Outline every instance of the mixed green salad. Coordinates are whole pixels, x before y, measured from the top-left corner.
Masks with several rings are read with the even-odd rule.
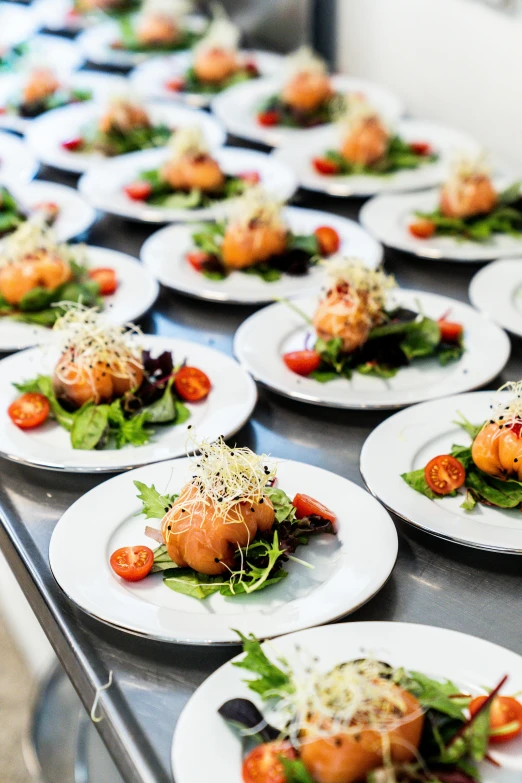
[[[257,113],[258,122],[264,126],[280,126],[292,128],[309,128],[333,122],[339,118],[346,110],[346,97],[340,93],[335,93],[314,110],[306,112],[298,111],[286,103],[280,95],[276,94],[269,97],[258,106]]]
[[[390,138],[386,152],[380,159],[371,165],[365,165],[352,163],[337,150],[328,150],[322,157],[314,159],[314,166],[319,173],[333,175],[369,175],[386,176],[404,170],[412,170],[436,162],[439,158],[438,154],[432,151],[429,145],[421,143],[410,143],[395,135]]]
[[[242,177],[226,176],[223,187],[219,190],[208,193],[199,189],[185,190],[176,190],[162,178],[161,169],[157,168],[141,172],[139,179],[125,187],[124,190],[131,199],[143,201],[150,205],[163,207],[169,209],[195,209],[209,207],[225,200],[235,198],[243,194],[250,185]]]
[[[76,88],[71,89],[63,88],[56,91],[42,99],[30,102],[25,102],[20,95],[9,101],[5,109],[7,113],[29,119],[33,119],[50,110],[62,107],[67,105],[91,100],[93,96],[92,90]]]
[[[164,124],[137,127],[124,131],[115,127],[106,132],[100,130],[97,123],[93,123],[83,129],[81,135],[62,144],[68,151],[83,153],[100,153],[107,157],[113,157],[137,151],[165,146],[171,137],[173,129]]]
[[[203,33],[196,33],[186,28],[182,30],[180,36],[174,41],[163,44],[157,43],[147,45],[141,42],[137,36],[135,23],[136,19],[134,15],[131,14],[118,17],[119,35],[119,39],[112,44],[112,48],[116,50],[124,50],[130,52],[140,53],[153,52],[171,52],[190,49],[201,39]]]
[[[175,91],[198,94],[205,94],[212,95],[236,85],[250,80],[259,76],[259,72],[254,63],[248,63],[231,75],[227,77],[220,82],[210,82],[199,79],[193,66],[187,70],[182,78],[176,84]]]

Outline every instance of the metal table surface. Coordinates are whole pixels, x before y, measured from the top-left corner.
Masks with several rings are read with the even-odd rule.
[[[106,683],[111,669],[115,675],[112,687],[101,696],[102,721],[97,726],[126,783],[166,783],[171,780],[170,755],[172,736],[182,708],[199,684],[215,669],[237,652],[237,648],[185,647],[152,642],[119,631],[94,620],[70,603],[53,580],[48,561],[49,540],[56,522],[70,504],[104,478],[48,472],[2,461],[0,465],[0,545],[85,706],[90,711],[97,687]],[[391,578],[378,595],[349,618],[359,620],[395,620],[444,626],[479,636],[522,653],[520,582],[522,560],[460,547],[429,536],[396,520],[400,536],[399,558]],[[236,435],[235,440],[256,450],[319,465],[361,484],[358,458],[365,438],[389,413],[340,411],[296,403],[260,388],[258,404],[249,423]],[[164,290],[150,315],[141,322],[145,331],[177,336],[210,345],[231,354],[234,331],[254,308],[211,304],[189,298]],[[403,286],[439,292],[467,301],[467,287],[477,266],[421,261],[387,252],[385,264]],[[109,217],[102,217],[90,232],[89,241],[137,255],[143,240],[155,229]],[[301,194],[297,202],[356,217],[360,204]],[[512,358],[502,377],[492,384],[491,389],[509,379],[522,377],[522,341],[513,340]],[[39,176],[74,185],[74,178],[43,169]],[[71,553],[81,567],[81,542],[77,551]]]

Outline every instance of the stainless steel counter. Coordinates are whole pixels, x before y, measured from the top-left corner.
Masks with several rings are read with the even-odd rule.
[[[182,708],[197,686],[216,668],[237,652],[232,648],[191,648],[150,642],[112,629],[87,617],[66,599],[53,579],[48,562],[48,545],[55,523],[71,503],[100,481],[95,477],[39,471],[0,460],[0,545],[85,706],[90,710],[97,687],[106,683],[111,669],[114,673],[114,684],[100,699],[104,720],[97,726],[126,783],[164,783],[171,781],[170,750],[174,728]],[[388,583],[374,599],[351,617],[358,620],[396,620],[437,625],[471,633],[522,653],[521,590],[522,559],[485,553],[445,543],[397,522],[400,535],[399,561]],[[235,436],[238,443],[279,456],[317,464],[362,484],[359,472],[359,452],[368,433],[389,414],[336,411],[295,403],[262,389],[251,421]],[[164,291],[151,314],[142,322],[143,330],[195,340],[231,354],[233,332],[253,309],[205,303]],[[400,285],[439,292],[467,301],[467,287],[476,266],[417,261],[389,253],[386,258],[387,269],[396,274]],[[142,242],[153,229],[105,216],[92,230],[88,241],[137,255]],[[301,195],[297,202],[356,217],[358,204]],[[492,388],[506,380],[522,377],[522,342],[513,340],[512,361]],[[74,180],[43,169],[40,176],[73,185]],[[82,567],[81,541],[76,552],[69,553]],[[364,518],[354,522],[364,526]]]

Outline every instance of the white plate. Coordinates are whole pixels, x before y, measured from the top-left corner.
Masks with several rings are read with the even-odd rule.
[[[17,44],[24,42],[34,34],[40,25],[40,20],[30,7],[26,7],[18,3],[2,2],[0,5],[0,50],[7,49]]]
[[[483,391],[428,402],[402,411],[387,419],[372,432],[364,444],[361,455],[361,473],[370,491],[387,507],[406,521],[438,537],[472,547],[506,553],[522,554],[522,516],[519,509],[508,510],[478,505],[470,512],[460,508],[465,494],[435,500],[431,500],[409,487],[401,477],[402,473],[425,467],[431,458],[449,452],[453,444],[470,445],[470,437],[454,423],[460,412],[475,425],[487,420],[493,395],[491,391]]]
[[[10,133],[0,131],[0,182],[28,182],[36,175],[39,165],[37,161],[32,155],[24,141]]]
[[[422,625],[393,622],[353,622],[304,631],[286,636],[264,646],[266,654],[273,660],[280,655],[292,664],[296,659],[298,646],[311,658],[316,657],[321,671],[327,672],[340,663],[365,656],[372,655],[395,666],[423,672],[437,679],[454,681],[464,693],[483,694],[485,686],[494,687],[505,674],[510,674],[506,692],[518,692],[522,687],[522,658],[515,653],[486,641],[454,631]],[[246,686],[245,680],[254,677],[229,661],[209,677],[189,700],[177,723],[171,755],[173,776],[177,783],[200,783],[206,779],[216,783],[241,783],[242,752],[240,740],[217,712],[221,705],[232,698],[245,698],[255,703],[262,712],[267,710],[260,698]],[[497,769],[486,763],[481,765],[483,783],[519,783],[522,770],[522,742],[520,738],[504,746],[494,746],[491,754],[501,762],[503,768]],[[198,747],[205,747],[205,753],[197,752]]]
[[[223,123],[229,132],[239,137],[263,143],[269,146],[277,147],[284,143],[301,143],[310,131],[309,129],[278,128],[267,128],[260,125],[257,120],[259,108],[263,101],[281,90],[282,82],[276,79],[259,79],[251,82],[240,84],[230,88],[214,98],[212,102],[212,110]],[[368,81],[336,74],[332,79],[334,90],[344,93],[364,93],[368,100],[388,122],[395,123],[404,113],[403,106],[397,97],[385,88]]]
[[[101,102],[106,101],[115,95],[125,93],[127,88],[125,79],[120,76],[89,71],[84,71],[67,74],[63,77],[60,76],[60,70],[57,70],[58,79],[62,79],[64,86],[74,89],[91,90],[93,95],[93,99]],[[0,106],[4,106],[19,94],[25,79],[24,75],[20,73],[3,76],[0,80]],[[0,114],[0,127],[6,128],[22,133],[27,132],[31,125],[51,112],[47,112],[34,119],[26,118],[13,114]],[[81,104],[74,104],[74,106],[81,106]],[[55,109],[53,113],[61,110]]]
[[[81,177],[78,184],[80,190],[93,206],[108,213],[140,221],[154,223],[179,222],[188,222],[217,219],[227,214],[237,200],[232,198],[211,207],[192,209],[169,209],[131,200],[123,191],[124,186],[137,179],[142,171],[159,167],[168,159],[169,153],[166,148],[149,150],[128,154],[105,162],[93,168]],[[256,151],[231,147],[225,147],[215,151],[213,155],[225,173],[231,175],[237,175],[245,171],[257,171],[267,191],[277,200],[286,201],[293,195],[297,186],[295,175],[287,167],[264,154]]]
[[[96,217],[95,210],[72,188],[62,185],[45,181],[36,181],[25,184],[12,185],[6,181],[10,191],[22,207],[30,209],[40,203],[52,202],[59,206],[59,214],[52,227],[60,241],[67,241],[84,233],[90,228]]]
[[[77,173],[82,173],[108,159],[99,153],[69,152],[61,146],[63,142],[81,135],[85,127],[96,123],[107,109],[107,102],[88,102],[69,106],[46,113],[32,122],[27,134],[28,143],[40,161],[56,168]],[[156,101],[145,103],[144,107],[154,124],[164,124],[174,129],[190,125],[197,125],[201,128],[211,149],[215,149],[225,143],[226,134],[220,124],[212,117],[204,112],[190,109],[178,104],[168,104]]]
[[[439,190],[432,190],[427,192],[377,196],[363,206],[360,213],[360,221],[373,235],[387,246],[424,258],[438,260],[446,259],[462,262],[488,261],[494,258],[512,256],[522,253],[522,237],[514,237],[507,235],[496,235],[488,242],[480,243],[449,237],[433,237],[429,239],[418,239],[412,236],[408,229],[409,224],[415,220],[415,211],[432,212],[439,206]]]
[[[472,278],[469,289],[469,298],[473,305],[499,325],[522,338],[522,258],[513,259],[502,259],[485,266]]]
[[[52,31],[65,31],[74,33],[82,29],[88,25],[96,22],[96,16],[85,14],[74,13],[74,4],[72,0],[33,0],[31,7],[45,28]]]
[[[191,460],[184,459],[147,467],[101,484],[74,503],[57,524],[50,545],[50,563],[54,576],[66,594],[85,611],[104,621],[130,632],[166,641],[188,644],[232,644],[238,641],[233,629],[267,638],[332,620],[350,613],[370,599],[385,583],[394,566],[398,549],[397,533],[389,515],[369,494],[345,478],[312,465],[282,460],[278,467],[278,485],[291,496],[301,490],[321,499],[337,514],[339,537],[323,536],[311,542],[297,555],[315,567],[310,569],[294,562],[287,564],[288,578],[254,595],[231,598],[215,595],[203,602],[171,591],[163,584],[161,574],[138,584],[125,583],[113,574],[109,565],[109,553],[124,545],[152,544],[144,533],[145,525],[155,524],[138,515],[141,507],[133,480],[155,485],[160,491],[177,492],[191,478]],[[78,538],[80,529],[82,533],[82,574],[70,556],[71,546]]]
[[[96,246],[87,246],[87,264],[91,267],[109,267],[115,269],[118,280],[118,287],[115,295],[104,297],[105,311],[112,322],[123,324],[137,320],[153,305],[158,295],[159,287],[156,281],[144,267],[135,258],[120,252]],[[43,327],[21,323],[4,318],[0,320],[0,353],[29,347],[49,339],[52,333]],[[54,185],[51,187],[67,189],[62,186]]]
[[[235,304],[256,304],[270,302],[277,298],[287,298],[317,291],[324,277],[324,270],[321,266],[312,267],[307,275],[299,276],[283,275],[279,281],[268,283],[256,276],[233,271],[223,282],[210,280],[194,270],[186,260],[186,253],[195,248],[192,239],[196,226],[166,226],[145,240],[140,254],[143,261],[157,279],[165,286],[198,298]],[[382,247],[377,243],[356,223],[343,217],[320,211],[287,206],[285,216],[293,234],[310,234],[320,226],[329,225],[337,231],[341,239],[340,253],[349,256],[353,255],[364,259],[369,267],[374,268],[382,261]]]
[[[111,49],[111,44],[120,38],[120,30],[117,22],[110,20],[96,25],[82,32],[77,38],[77,42],[82,52],[89,62],[99,65],[123,68],[131,68],[158,54],[158,52],[132,52],[124,50]],[[206,22],[201,16],[189,15],[184,22],[185,27],[199,33],[205,28]]]
[[[199,437],[214,441],[221,435],[228,437],[241,428],[249,418],[255,405],[257,396],[255,385],[246,372],[231,358],[215,350],[199,344],[173,338],[160,337],[146,334],[139,337],[138,344],[158,355],[166,350],[172,351],[176,362],[185,360],[204,371],[214,385],[207,399],[200,403],[186,403],[192,415],[187,422],[178,426],[157,426],[156,433],[148,444],[141,446],[127,446],[121,449],[84,451],[72,449],[69,433],[52,421],[33,431],[22,431],[12,424],[7,413],[8,406],[17,396],[12,384],[33,378],[40,374],[51,374],[60,356],[52,342],[52,335],[47,345],[14,354],[0,362],[0,424],[3,433],[0,454],[9,459],[35,467],[58,471],[92,473],[116,472],[185,455],[188,427],[193,426]],[[155,466],[151,474],[156,482],[161,469]]]
[[[394,378],[382,379],[354,373],[351,380],[339,379],[323,384],[311,379],[299,376],[288,369],[281,358],[285,352],[304,349],[308,334],[310,344],[315,340],[315,332],[297,313],[284,303],[277,303],[250,316],[239,328],[235,336],[234,351],[241,364],[260,382],[281,394],[302,401],[324,406],[352,409],[391,409],[483,386],[500,373],[508,360],[510,352],[510,342],[505,332],[467,305],[446,297],[420,291],[398,289],[393,295],[393,302],[437,319],[450,310],[451,319],[463,324],[466,351],[460,360],[443,367],[434,359],[415,360],[409,367],[400,369]],[[295,300],[295,305],[311,317],[317,306],[317,298]]]
[[[204,93],[174,92],[164,87],[167,81],[176,77],[183,77],[192,64],[193,56],[191,52],[179,52],[171,55],[160,57],[155,57],[138,66],[130,76],[131,83],[138,93],[148,98],[157,99],[183,101],[190,105],[198,107],[208,106],[216,93]],[[283,56],[275,53],[257,50],[241,50],[241,56],[247,58],[251,57],[257,65],[261,77],[273,76],[281,69],[284,60]]]
[[[48,67],[56,70],[62,76],[81,67],[84,61],[84,57],[74,42],[54,35],[40,34],[31,38],[27,43],[27,48],[22,57],[16,64],[14,71],[26,73],[34,68]]]
[[[400,171],[386,176],[373,175],[349,175],[327,176],[319,174],[315,169],[312,162],[314,158],[323,156],[327,150],[340,150],[342,135],[340,128],[330,125],[325,128],[315,129],[298,144],[285,144],[273,153],[277,159],[287,164],[295,171],[301,186],[311,190],[341,197],[356,196],[367,196],[379,193],[416,190],[436,186],[446,179],[456,153],[472,156],[479,153],[480,148],[476,141],[467,134],[448,127],[428,122],[407,119],[399,122],[393,129],[406,142],[427,141],[439,158],[436,162],[423,164],[418,169]]]

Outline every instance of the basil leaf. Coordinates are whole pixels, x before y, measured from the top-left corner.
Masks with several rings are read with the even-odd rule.
[[[105,434],[108,427],[109,415],[109,405],[96,405],[89,403],[77,412],[75,416],[71,432],[71,442],[74,449],[85,450],[93,450],[99,443]]]

